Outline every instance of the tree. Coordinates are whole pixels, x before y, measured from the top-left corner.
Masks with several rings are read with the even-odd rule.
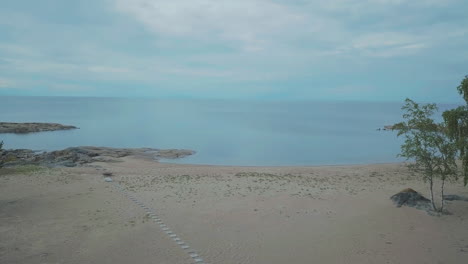
[[[466,103],[464,106],[460,106],[454,109],[445,111],[443,114],[447,134],[449,138],[455,141],[458,153],[458,158],[461,159],[464,182],[465,187],[468,183],[468,76],[465,76],[461,83],[457,88],[458,92],[462,95]]]
[[[3,143],[4,145],[3,141],[0,141],[0,155],[3,147]],[[0,157],[0,168],[2,168],[3,164],[3,160],[1,158],[1,154]]]
[[[429,182],[429,186],[432,206],[435,212],[443,212],[444,206],[444,202],[443,198],[445,183],[448,180],[457,179],[457,169],[456,160],[457,148],[456,141],[448,136],[444,123],[438,124],[431,118],[436,110],[437,112],[437,106],[433,104],[420,105],[409,99],[405,99],[405,105],[401,108],[406,112],[402,115],[405,121],[395,125],[394,129],[398,129],[398,136],[405,135],[405,142],[402,144],[400,156],[413,161],[407,166],[412,170],[422,173],[424,182]],[[441,206],[437,207],[434,197],[434,184],[436,179],[441,179]]]

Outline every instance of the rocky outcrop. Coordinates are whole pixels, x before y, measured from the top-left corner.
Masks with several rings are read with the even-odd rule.
[[[77,129],[77,127],[73,126],[64,125],[55,123],[16,123],[4,122],[0,122],[0,133],[10,133],[21,134],[38,132],[64,130]]]
[[[181,150],[173,149],[165,150],[146,148],[117,148],[99,147],[85,146],[83,147],[76,147],[68,148],[63,150],[47,152],[39,152],[26,149],[0,150],[0,161],[4,163],[4,166],[9,166],[33,164],[51,167],[63,166],[68,167],[73,167],[94,162],[117,162],[120,157],[132,156],[156,160],[163,159],[171,159],[182,158],[193,154],[196,152],[189,150]]]

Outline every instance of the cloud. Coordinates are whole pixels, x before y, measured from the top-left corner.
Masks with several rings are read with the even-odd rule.
[[[39,54],[32,49],[21,45],[17,45],[2,43],[0,43],[0,52],[12,55],[12,54],[26,56],[33,57],[31,56],[36,56]]]
[[[131,71],[130,69],[126,68],[120,68],[116,67],[104,66],[95,65],[93,66],[89,66],[87,67],[88,71],[95,73],[102,73],[121,74],[130,73]]]
[[[356,52],[362,52],[363,55],[371,57],[392,57],[412,54],[427,48],[428,42],[420,37],[400,32],[379,32],[377,33],[372,33],[360,36],[353,40],[347,49]]]
[[[15,82],[11,80],[6,78],[0,77],[0,88],[10,88],[15,85],[14,84]]]
[[[265,51],[273,54],[303,47],[306,42],[309,46],[307,50],[315,54],[338,55],[358,53],[362,56],[381,57],[389,57],[414,54],[432,45],[434,32],[426,29],[434,25],[417,23],[425,14],[417,13],[427,9],[446,6],[460,0],[437,1],[433,0],[410,1],[406,0],[340,0],[322,1],[316,0],[295,2],[291,1],[257,0],[220,0],[216,1],[206,0],[171,0],[113,0],[116,10],[135,19],[156,35],[158,39],[168,37],[194,40],[221,44],[249,52]],[[402,23],[405,29],[398,31],[391,27]],[[447,26],[439,33],[448,33],[455,29]]]
[[[67,92],[74,92],[79,91],[79,92],[92,90],[93,89],[89,86],[80,85],[63,83],[47,83],[40,85],[43,86],[50,91]]]
[[[306,15],[285,5],[265,0],[220,0],[216,1],[206,0],[189,1],[181,0],[166,1],[162,0],[115,0],[117,10],[130,15],[142,23],[153,32],[164,35],[203,38],[214,38],[225,41],[232,41],[240,44],[244,50],[261,50],[269,38],[286,34],[289,30],[304,25]]]
[[[378,87],[367,85],[345,85],[337,87],[329,89],[330,93],[338,95],[354,95],[366,93],[374,93],[378,91]]]
[[[370,49],[388,47],[392,47],[413,44],[417,42],[417,38],[409,34],[402,33],[398,32],[379,32],[365,35],[357,38],[352,41],[352,47],[358,49]]]
[[[464,11],[468,7],[465,0],[329,0],[170,0],[85,0],[76,2],[53,0],[45,0],[48,4],[19,0],[7,2],[0,11],[0,73],[15,85],[14,90],[25,86],[36,90],[47,89],[58,92],[87,90],[92,95],[94,85],[96,93],[112,92],[115,87],[145,87],[149,94],[170,93],[175,90],[180,94],[208,96],[209,91],[221,96],[238,94],[256,94],[251,89],[267,94],[269,90],[277,94],[293,94],[300,98],[306,93],[310,97],[323,94],[350,93],[366,87],[375,87],[374,82],[386,85],[390,94],[398,87],[409,87],[400,84],[423,78],[428,84],[434,75],[445,81],[457,78],[467,68],[468,19]],[[62,7],[56,12],[47,7],[53,4]],[[370,90],[362,90],[362,94],[379,94]]]

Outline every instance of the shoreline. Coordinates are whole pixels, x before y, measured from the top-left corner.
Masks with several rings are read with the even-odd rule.
[[[370,163],[366,163],[358,164],[360,163],[346,164],[336,164],[314,165],[271,165],[265,166],[261,165],[257,166],[253,165],[254,166],[236,165],[220,165],[188,163],[176,163],[167,161],[155,160],[159,163],[163,164],[167,164],[187,166],[195,166],[220,167],[243,168],[310,168],[333,167],[356,167],[361,166],[384,165],[391,165],[404,164],[408,161],[392,162]]]
[[[179,165],[184,166],[196,166],[244,168],[309,168],[332,167],[352,167],[378,165],[404,164],[409,161],[365,163],[303,165],[235,165],[203,164],[184,162],[183,158],[195,155],[197,152],[193,150],[181,149],[136,148],[120,148],[96,146],[80,146],[48,151],[44,150],[24,149],[4,149],[0,150],[0,161],[7,160],[5,166],[24,165],[33,163],[38,165],[42,163],[47,163],[48,165],[61,166],[60,163],[71,165],[65,167],[72,167],[96,161],[106,161],[111,162],[116,158],[132,156],[153,160],[158,163]],[[180,160],[180,162],[173,162],[173,160]],[[60,159],[59,163],[55,160]],[[16,161],[12,163],[8,161]]]

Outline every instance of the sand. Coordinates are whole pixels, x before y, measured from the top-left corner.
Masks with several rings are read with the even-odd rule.
[[[388,197],[408,186],[427,196],[427,186],[401,164],[313,167],[230,167],[183,165],[153,162],[148,160],[126,157],[115,163],[94,163],[88,167],[22,170],[18,172],[4,169],[0,171],[0,263],[194,263],[188,252],[175,243],[143,209],[113,187],[116,183],[159,216],[172,231],[198,253],[205,263],[281,264],[286,263],[465,263],[468,258],[468,202],[460,201],[446,202],[450,215],[432,216],[423,211],[408,207],[396,208]],[[446,194],[468,195],[468,190],[460,182],[448,184]],[[113,183],[104,182],[103,172],[112,172]]]

